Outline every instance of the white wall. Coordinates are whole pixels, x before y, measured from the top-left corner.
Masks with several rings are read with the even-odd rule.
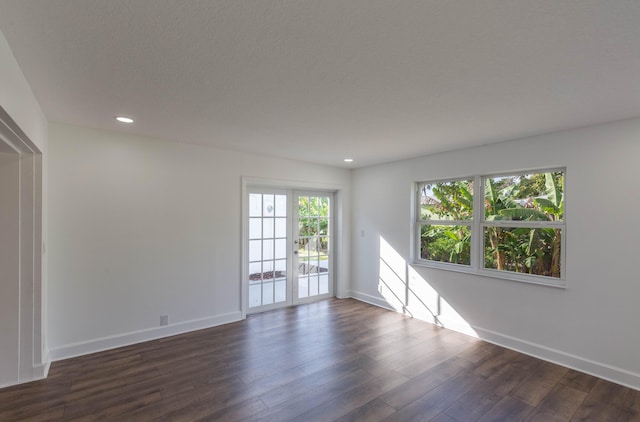
[[[241,199],[242,177],[281,179],[312,183],[322,183],[343,186],[345,196],[349,197],[351,171],[210,148],[51,123],[49,135],[50,224],[49,239],[49,322],[51,355],[56,359],[201,327],[237,320],[241,314]],[[170,326],[159,328],[160,314],[169,315]],[[346,204],[345,216],[350,216],[350,207]],[[344,265],[349,264],[345,254],[342,260]]]
[[[640,156],[640,119],[621,122],[425,157],[379,166],[355,170],[353,177],[352,296],[384,306],[401,309],[406,304],[414,314],[426,317],[431,310],[445,326],[471,332],[491,341],[640,389],[640,309],[638,302],[640,291],[637,244],[640,234],[637,212],[640,208],[640,168],[637,161]],[[411,184],[418,181],[526,169],[566,167],[567,252],[566,269],[566,290],[409,265],[411,220]],[[408,305],[404,299],[407,278],[410,289],[418,291]],[[379,278],[386,279],[391,287],[378,292]],[[397,299],[389,292],[395,289],[399,291]],[[390,262],[391,272],[384,262]]]
[[[46,301],[42,300],[42,290],[46,288],[46,260],[42,255],[40,245],[44,241],[43,228],[46,224],[45,214],[46,204],[42,202],[43,190],[47,188],[45,176],[47,140],[47,121],[30,87],[20,69],[2,33],[0,33],[0,123],[0,150],[7,150],[10,142],[22,155],[15,154],[10,158],[2,160],[4,167],[0,190],[1,209],[18,212],[18,216],[11,219],[5,214],[5,223],[10,221],[9,225],[1,230],[0,245],[5,260],[0,266],[0,304],[2,319],[0,333],[0,386],[29,381],[46,376],[48,359],[46,353],[46,322],[42,318],[41,310],[46,307]],[[7,331],[7,327],[20,327],[20,336],[14,336],[13,328]],[[5,251],[19,253],[19,259],[11,255],[4,255]],[[12,166],[11,174],[6,173],[7,166]]]

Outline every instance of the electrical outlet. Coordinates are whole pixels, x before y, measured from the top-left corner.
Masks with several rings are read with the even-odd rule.
[[[168,325],[168,315],[161,315],[160,318],[160,326],[164,326]]]

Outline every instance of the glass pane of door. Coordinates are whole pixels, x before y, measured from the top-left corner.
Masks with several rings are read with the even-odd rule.
[[[294,269],[297,269],[295,285],[295,301],[306,301],[311,298],[320,298],[324,296],[330,296],[332,292],[331,245],[332,241],[331,230],[332,225],[331,210],[331,194],[297,192],[295,196],[296,210],[296,226],[294,230]]]
[[[287,258],[287,193],[263,193],[249,192],[248,255],[249,278],[248,299],[249,310],[252,311],[256,308],[279,304],[287,304]]]

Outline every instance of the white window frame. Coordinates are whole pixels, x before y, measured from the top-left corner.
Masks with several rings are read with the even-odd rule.
[[[566,288],[566,263],[567,213],[566,200],[562,221],[515,221],[503,220],[489,221],[485,220],[484,188],[486,180],[497,177],[559,172],[563,173],[566,181],[567,172],[565,168],[542,168],[544,169],[521,170],[471,176],[429,180],[414,183],[414,190],[412,209],[413,238],[412,245],[412,261],[413,265],[451,271],[467,273],[514,281],[562,288]],[[485,227],[496,227],[515,228],[519,227],[534,228],[556,228],[561,230],[560,278],[513,272],[511,271],[484,268],[484,231]],[[421,220],[421,186],[428,184],[473,180],[473,218],[469,220]],[[421,225],[468,225],[471,229],[471,248],[470,265],[427,260],[421,258]],[[566,199],[566,191],[562,194]]]

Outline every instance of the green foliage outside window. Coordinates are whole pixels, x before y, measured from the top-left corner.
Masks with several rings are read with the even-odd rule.
[[[421,227],[422,251],[421,258],[434,261],[454,263],[465,265],[470,265],[471,249],[471,232],[468,226],[448,226],[424,225]]]
[[[325,197],[305,197],[299,197],[298,208],[299,249],[301,254],[306,255],[307,250],[313,254],[328,255],[329,239],[329,198]]]
[[[463,181],[443,182],[422,185],[420,219],[425,220],[456,221],[467,221],[473,219],[473,180],[464,180]],[[444,225],[435,224],[421,226],[421,259],[469,265],[471,254],[471,231],[469,225]]]
[[[484,189],[484,223],[482,235],[484,239],[483,264],[485,268],[557,278],[561,277],[561,228],[556,226],[546,227],[543,222],[561,222],[564,218],[564,172],[548,172],[513,176],[486,178]],[[420,229],[420,259],[469,265],[471,252],[471,227],[473,215],[473,184],[470,179],[421,185],[420,204],[420,219],[430,224],[422,223]],[[525,222],[512,227],[501,222]],[[451,221],[456,223],[437,225],[437,221]]]
[[[486,222],[499,221],[562,221],[564,217],[564,174],[559,172],[497,178],[488,178],[485,182],[485,218]],[[561,274],[561,228],[524,227],[512,228],[490,226],[485,228],[484,266],[487,268],[559,278]]]

